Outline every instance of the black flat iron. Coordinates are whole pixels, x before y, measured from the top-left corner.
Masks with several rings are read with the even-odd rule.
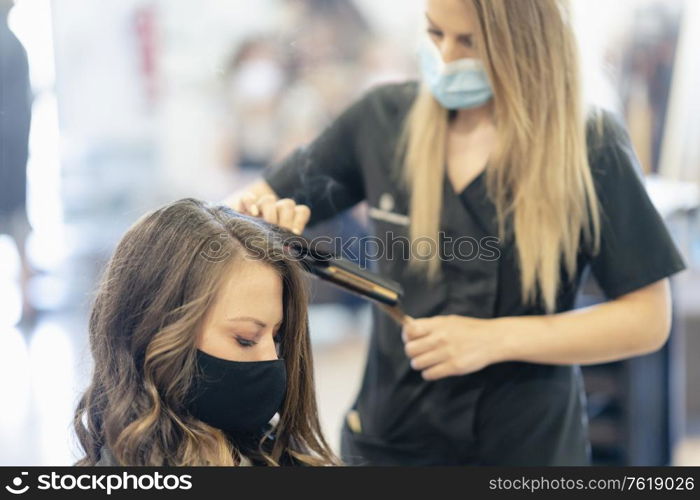
[[[400,301],[403,295],[403,289],[398,282],[380,276],[375,273],[362,269],[359,265],[333,253],[327,246],[322,246],[319,241],[313,244],[304,237],[279,228],[278,232],[282,238],[283,247],[286,253],[301,263],[306,271],[323,280],[329,282],[350,292],[371,300],[376,303],[393,319],[402,326],[408,317],[402,310],[400,306]]]

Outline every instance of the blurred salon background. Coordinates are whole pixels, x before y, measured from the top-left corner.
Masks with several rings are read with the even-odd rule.
[[[423,0],[0,0],[0,159],[0,425],[0,465],[70,465],[77,456],[71,425],[72,411],[91,370],[87,339],[87,316],[97,277],[122,234],[144,211],[185,196],[217,201],[257,178],[263,168],[314,137],[340,111],[374,84],[417,77],[415,52],[422,27]],[[687,0],[574,0],[590,98],[625,117],[646,176],[648,189],[691,268],[674,278],[675,317],[671,340],[661,352],[627,361],[585,368],[594,459],[597,464],[700,465],[700,269],[700,57],[700,1]],[[322,425],[337,451],[342,415],[354,398],[362,371],[371,310],[365,302],[314,281],[311,324]],[[334,221],[312,229],[311,234],[363,234],[366,208],[359,206]],[[580,299],[582,304],[602,300],[591,282]]]

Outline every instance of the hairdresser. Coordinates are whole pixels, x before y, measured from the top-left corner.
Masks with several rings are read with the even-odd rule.
[[[421,80],[375,87],[344,111],[317,139],[265,172],[263,180],[227,199],[233,208],[299,232],[363,201],[368,202],[373,234],[388,244],[377,258],[379,273],[400,283],[406,291],[402,306],[411,319],[401,326],[379,310],[375,310],[363,382],[343,427],[341,453],[345,463],[375,465],[584,465],[590,463],[585,397],[580,366],[624,359],[658,350],[668,340],[672,307],[668,279],[685,265],[641,182],[639,164],[622,120],[588,105],[582,98],[581,77],[569,7],[563,0],[427,0],[425,13],[426,33],[420,56]],[[590,271],[608,299],[603,304],[573,311],[574,300],[584,276]],[[412,243],[404,252],[388,245],[403,236]]]

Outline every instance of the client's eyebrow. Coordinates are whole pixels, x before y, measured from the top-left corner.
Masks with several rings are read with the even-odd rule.
[[[238,316],[240,317],[227,318],[227,321],[246,321],[251,322],[264,329],[268,324],[257,318],[248,316]],[[275,326],[275,328],[279,327],[283,321],[281,319]]]
[[[427,20],[430,24],[432,28],[442,31],[442,30],[439,25],[430,18],[426,12],[425,16]],[[474,33],[463,33],[458,36],[470,41],[472,40],[473,34]]]

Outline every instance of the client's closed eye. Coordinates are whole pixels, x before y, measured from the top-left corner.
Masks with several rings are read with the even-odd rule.
[[[258,333],[252,335],[248,333],[244,334],[235,332],[233,336],[235,340],[241,347],[248,348],[258,345],[262,333]],[[273,341],[277,344],[281,343],[282,339],[282,333],[277,324],[278,327],[272,334]]]
[[[239,345],[245,348],[251,347],[256,345],[258,343],[257,342],[241,336],[236,336],[235,338]]]

